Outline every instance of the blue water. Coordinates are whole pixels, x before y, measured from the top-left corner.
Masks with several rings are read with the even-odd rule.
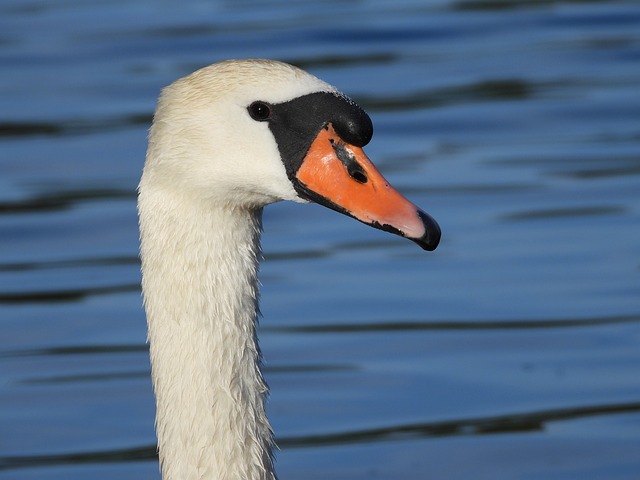
[[[327,1],[84,1],[4,0],[0,7],[0,479],[160,479],[155,454],[154,411],[139,287],[135,190],[146,150],[146,133],[160,88],[194,69],[224,58],[271,57],[294,63],[338,86],[368,110],[377,130],[367,152],[391,183],[440,221],[444,239],[436,252],[426,254],[413,244],[313,205],[277,204],[265,210],[261,343],[272,393],[268,408],[278,441],[277,466],[281,479],[356,479],[599,480],[640,479],[640,93],[640,5],[634,1]]]

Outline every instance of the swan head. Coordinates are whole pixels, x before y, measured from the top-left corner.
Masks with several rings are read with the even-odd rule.
[[[402,196],[388,183],[367,157],[362,149],[372,138],[373,128],[370,118],[357,104],[329,84],[291,65],[269,60],[229,60],[206,67],[178,80],[163,90],[159,100],[149,138],[149,147],[140,189],[147,184],[179,192],[183,196],[235,208],[257,208],[281,200],[303,202],[314,201],[375,227],[409,238],[427,250],[435,250],[440,238],[440,229],[433,219]]]

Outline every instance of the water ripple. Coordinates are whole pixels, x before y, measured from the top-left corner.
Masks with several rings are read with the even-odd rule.
[[[588,418],[607,415],[632,414],[640,412],[640,401],[629,403],[603,404],[560,408],[494,416],[409,424],[339,432],[326,434],[314,434],[276,438],[277,445],[282,449],[308,448],[312,447],[400,441],[438,437],[454,437],[521,433],[543,431],[549,423]],[[156,444],[143,446],[119,449],[102,450],[62,454],[11,456],[0,457],[0,471],[61,465],[97,464],[148,461],[157,461]]]
[[[96,295],[108,295],[127,292],[134,292],[140,290],[140,284],[138,283],[107,286],[59,290],[24,292],[0,293],[0,304],[50,303],[69,302],[74,302]]]
[[[0,122],[0,138],[5,137],[55,136],[62,136],[79,135],[124,129],[134,126],[147,126],[151,124],[152,114],[148,113],[131,115],[114,118],[96,119],[81,119],[53,122],[38,121],[28,122]]]
[[[395,441],[429,437],[441,437],[515,433],[520,432],[542,431],[551,422],[590,418],[590,417],[615,414],[640,412],[640,401],[631,403],[609,404],[551,409],[516,414],[453,420],[447,421],[394,426],[359,430],[320,435],[313,435],[279,438],[276,443],[282,448],[302,448],[316,446]]]
[[[344,322],[316,325],[267,326],[261,327],[266,331],[292,333],[296,334],[303,333],[387,332],[406,331],[462,331],[534,329],[570,328],[640,322],[640,314],[633,315],[610,316],[586,318],[548,319],[510,320],[438,321],[424,320],[406,321],[402,320],[361,324]]]
[[[66,209],[83,202],[97,200],[132,199],[136,198],[134,191],[115,188],[91,188],[93,189],[66,191],[62,190],[38,195],[17,201],[8,201],[0,202],[0,215],[5,214],[17,214],[37,212],[43,212]]]
[[[507,78],[503,79],[488,79],[474,84],[436,89],[429,89],[402,94],[395,96],[374,96],[359,95],[357,99],[367,110],[376,111],[385,111],[412,110],[483,101],[498,101],[530,99],[538,95],[542,92],[557,88],[559,84],[548,84],[533,82],[515,78]]]

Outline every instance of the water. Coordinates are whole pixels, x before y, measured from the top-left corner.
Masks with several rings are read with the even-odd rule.
[[[5,0],[0,7],[0,477],[4,479],[159,479],[153,427],[154,410],[139,289],[135,192],[144,156],[147,130],[159,88],[196,68],[224,58],[267,57],[293,62],[334,84],[359,101],[373,117],[377,132],[366,151],[394,185],[438,219],[444,232],[443,243],[434,253],[316,206],[277,204],[265,210],[261,343],[272,393],[268,408],[280,447],[277,464],[281,479],[640,479],[640,23],[638,2],[398,1],[329,2],[79,1]]]

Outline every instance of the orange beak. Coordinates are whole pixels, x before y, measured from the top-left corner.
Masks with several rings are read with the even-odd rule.
[[[362,148],[344,142],[336,132],[330,123],[320,131],[311,145],[295,175],[302,191],[309,199],[346,214],[368,225],[411,239],[426,250],[432,251],[438,246],[441,234],[439,226],[434,219],[414,205],[391,186],[368,158]]]

